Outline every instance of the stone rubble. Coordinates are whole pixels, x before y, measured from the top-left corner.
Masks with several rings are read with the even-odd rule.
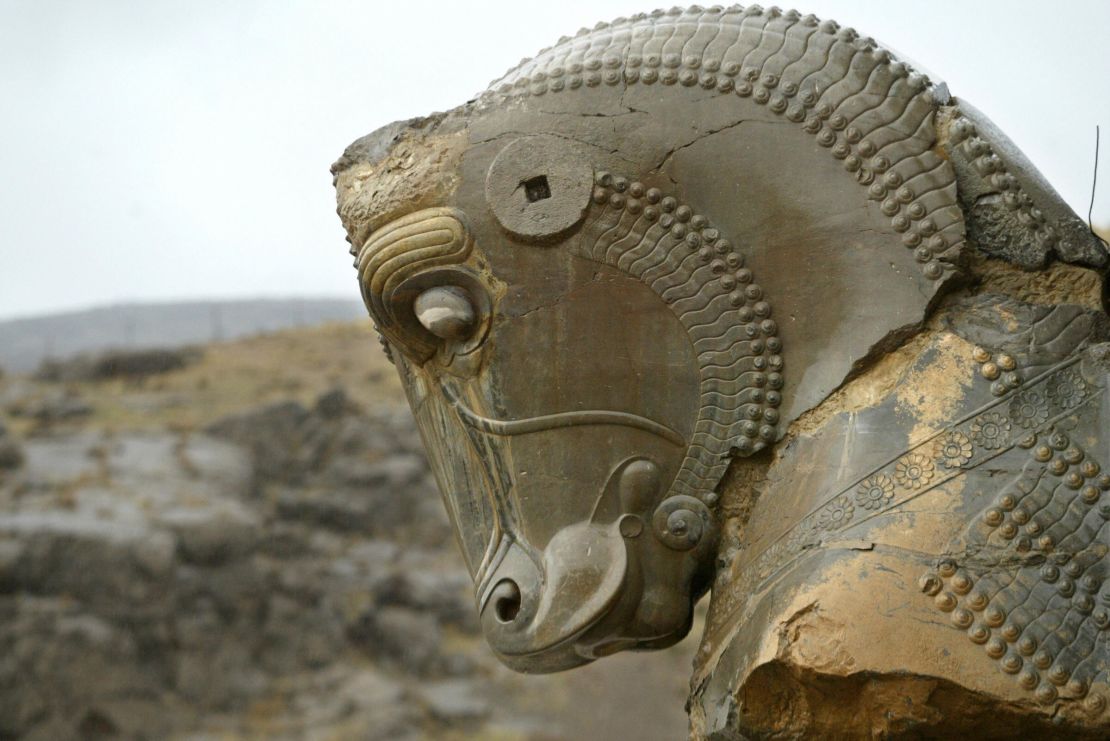
[[[338,388],[309,405],[286,400],[225,417],[199,430],[165,428],[118,432],[77,419],[26,412],[52,398],[95,407],[96,388],[65,388],[11,377],[0,382],[0,606],[0,739],[391,739],[454,738],[565,739],[537,711],[513,709],[511,695],[520,679],[500,666],[481,642],[469,583],[407,409],[394,406],[363,410]]]

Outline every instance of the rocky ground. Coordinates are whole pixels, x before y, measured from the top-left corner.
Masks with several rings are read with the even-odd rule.
[[[684,701],[693,639],[661,654],[621,655],[570,673],[538,678],[512,674],[493,659],[480,639],[465,572],[396,380],[367,326],[360,324],[298,330],[168,354],[87,358],[45,367],[37,376],[0,376],[0,739],[610,739],[675,739],[685,737]]]

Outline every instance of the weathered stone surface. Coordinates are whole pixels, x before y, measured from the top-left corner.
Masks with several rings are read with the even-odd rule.
[[[403,607],[385,606],[369,615],[365,624],[355,629],[356,640],[370,652],[394,663],[415,668],[417,672],[427,675],[438,669],[439,648],[442,640],[438,624],[434,617]]]
[[[13,417],[33,419],[43,425],[86,417],[93,412],[90,404],[71,392],[60,389],[54,389],[31,397],[18,399],[8,404],[8,411]]]
[[[485,718],[490,712],[489,702],[484,698],[475,696],[473,684],[460,680],[447,680],[449,681],[430,682],[421,687],[421,696],[435,719],[441,722],[455,727]]]
[[[4,515],[0,520],[0,616],[6,661],[0,667],[3,731],[16,737],[85,738],[90,727],[121,736],[163,736],[196,722],[196,709],[231,712],[270,690],[275,678],[332,667],[345,652],[357,651],[359,643],[350,639],[349,602],[375,598],[363,584],[392,580],[404,563],[384,568],[377,556],[344,575],[307,553],[279,567],[254,560],[250,554],[255,540],[244,523],[234,519],[230,529],[214,515],[231,512],[226,507],[200,516],[169,509],[157,520],[166,530],[94,525],[85,516]],[[378,705],[369,697],[344,711],[355,728],[373,737],[399,737],[415,728],[428,713],[416,702]],[[429,668],[439,661],[439,641],[430,642],[418,658]],[[402,672],[415,671],[408,653],[398,653],[392,665]],[[419,613],[418,627],[437,621],[426,613]],[[353,688],[342,695],[351,703]]]
[[[260,484],[276,480],[291,480],[299,482],[306,471],[318,466],[322,450],[321,441],[313,436],[318,427],[310,424],[310,412],[295,401],[279,403],[258,411],[222,420],[210,426],[207,433],[229,440],[250,450],[255,473]]]
[[[24,460],[24,455],[22,450],[18,443],[7,433],[7,429],[0,422],[0,471],[11,470],[15,469],[21,466]]]
[[[1110,524],[1107,423],[1107,249],[987,117],[850,28],[779,8],[695,7],[635,15],[583,31],[520,63],[477,98],[447,113],[392,125],[354,143],[332,169],[365,304],[398,370],[470,572],[483,633],[503,663],[526,672],[557,672],[625,649],[665,647],[689,631],[693,604],[712,583],[713,599],[691,687],[692,734],[697,738],[1002,736],[1030,728],[1043,736],[1100,737],[1110,728]]]
[[[440,623],[473,632],[464,573],[451,574],[433,554],[412,550],[402,553],[393,542],[335,537],[306,519],[285,520],[269,495],[273,487],[308,495],[298,482],[335,483],[334,501],[419,501],[431,497],[425,466],[411,455],[419,444],[405,417],[386,410],[377,413],[381,423],[362,414],[339,390],[293,415],[299,424],[269,408],[245,417],[274,425],[273,433],[257,430],[238,443],[198,433],[62,431],[21,439],[4,429],[2,439],[25,451],[23,463],[0,478],[0,655],[0,735],[22,738],[166,737],[196,725],[200,715],[240,714],[284,681],[301,683],[322,708],[298,711],[344,737],[403,738],[433,718],[422,700],[408,696],[404,676],[441,666],[471,677],[476,669],[441,648]],[[368,650],[388,653],[394,680],[372,669],[335,677],[327,688],[304,685],[317,672],[335,672],[365,654],[356,630],[366,619],[384,627],[394,641]],[[442,515],[421,523],[414,505],[394,511],[391,522],[417,542],[434,542],[445,534]],[[310,451],[290,468],[278,468],[258,450],[276,452],[293,435]],[[360,477],[346,473],[359,459],[374,459],[380,474]],[[308,725],[297,725],[288,737],[304,737]]]
[[[259,533],[261,523],[257,517],[244,507],[231,504],[222,504],[216,507],[196,508],[177,508],[166,511],[159,517],[159,524],[175,534],[183,559],[188,562],[215,564],[243,557],[252,551]]]
[[[1027,268],[1042,268],[1054,260],[1095,268],[1106,268],[1110,259],[1107,245],[1094,237],[1087,223],[1072,211],[1014,143],[981,112],[965,100],[939,111],[939,135],[957,175],[961,205],[967,214],[970,233],[981,250]]]
[[[35,373],[35,378],[42,381],[59,382],[98,381],[120,378],[138,380],[184,368],[198,360],[201,354],[194,348],[167,349],[150,348],[137,350],[114,350],[95,355],[81,355],[63,360],[53,359],[44,361]]]

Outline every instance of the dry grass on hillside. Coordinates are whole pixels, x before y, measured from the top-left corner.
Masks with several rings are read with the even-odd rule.
[[[369,409],[388,403],[405,403],[398,377],[381,349],[369,321],[289,330],[242,340],[206,345],[201,361],[188,367],[138,382],[121,379],[80,384],[73,387],[93,404],[94,413],[84,424],[111,430],[164,428],[194,430],[222,417],[273,402],[295,400],[309,406],[322,392],[342,386],[353,400]]]

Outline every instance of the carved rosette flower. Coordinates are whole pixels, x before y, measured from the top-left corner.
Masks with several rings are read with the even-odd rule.
[[[854,512],[854,506],[848,497],[842,495],[827,504],[819,514],[818,524],[820,529],[828,531],[839,530],[851,522]]]
[[[953,430],[937,441],[935,448],[935,457],[942,463],[945,468],[952,469],[963,467],[970,461],[974,450],[972,442],[964,433]]]
[[[1087,384],[1075,370],[1068,369],[1059,373],[1047,381],[1046,386],[1048,397],[1055,405],[1065,410],[1073,409],[1081,404],[1087,396]]]
[[[1048,411],[1045,396],[1040,390],[1031,389],[1021,393],[1010,403],[1009,412],[1012,419],[1021,427],[1027,429],[1032,429],[1044,423],[1048,417]]]
[[[792,551],[799,551],[810,545],[816,544],[817,540],[816,535],[818,531],[819,527],[817,519],[811,516],[804,519],[795,526],[789,535],[787,541],[788,548]]]
[[[915,490],[925,487],[934,478],[935,468],[933,461],[921,454],[911,453],[900,459],[895,466],[895,479],[900,486],[907,489]]]
[[[778,541],[768,550],[768,555],[774,562],[778,562],[794,556],[800,551],[802,546],[804,533],[800,532],[802,527],[798,526],[788,534],[785,538]]]
[[[864,480],[857,488],[855,498],[856,505],[866,510],[880,510],[892,501],[895,486],[890,477],[884,474],[876,474]]]
[[[756,569],[753,575],[757,583],[765,579],[782,563],[795,555],[789,540],[780,540],[771,545],[761,556]]]
[[[986,450],[997,450],[1005,446],[1009,441],[1009,435],[1012,427],[1009,419],[997,413],[989,412],[979,417],[971,426],[971,436],[974,444]]]

